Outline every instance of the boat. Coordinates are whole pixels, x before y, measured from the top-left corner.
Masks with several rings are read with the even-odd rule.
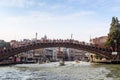
[[[60,60],[59,63],[60,66],[64,66],[65,64],[66,63],[62,60]]]
[[[79,60],[75,60],[76,63],[80,63],[80,61]]]

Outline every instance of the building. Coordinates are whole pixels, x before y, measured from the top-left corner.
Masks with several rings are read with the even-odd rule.
[[[3,49],[4,47],[4,49],[8,47],[10,47],[10,43],[8,42],[3,41],[5,40],[0,40],[0,49]]]
[[[94,45],[101,47],[105,47],[105,43],[107,40],[107,36],[101,36],[101,37],[90,39],[90,43],[92,44],[96,44]],[[92,61],[101,60],[106,58],[102,58],[100,55],[92,54],[91,52],[90,57],[91,55],[90,60]]]
[[[101,36],[101,37],[90,39],[90,43],[92,44],[96,44],[94,45],[101,47],[105,47],[105,43],[107,39],[107,36]]]
[[[45,48],[44,51],[43,55],[44,53],[45,55],[46,60],[52,61],[53,59],[53,49],[51,48]]]
[[[88,56],[87,58],[86,53],[89,53],[86,51],[74,49],[70,49],[69,55],[71,59],[71,60],[75,60],[88,61]]]

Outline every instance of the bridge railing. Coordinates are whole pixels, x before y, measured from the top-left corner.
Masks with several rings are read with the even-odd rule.
[[[89,43],[81,42],[76,40],[70,39],[62,40],[64,39],[58,39],[54,40],[56,39],[50,40],[52,39],[48,39],[44,40],[38,40],[34,43],[68,43],[66,42],[71,43],[80,44],[85,45],[89,45]]]
[[[97,47],[93,44],[88,43],[84,42],[81,42],[77,40],[69,39],[64,39],[66,40],[60,39],[52,39],[54,40],[50,39],[42,39],[38,40],[29,42],[25,42],[27,43],[20,41],[22,42],[18,42],[14,45],[10,47],[11,48],[17,48],[23,46],[31,45],[39,43],[67,43],[76,44],[88,46]],[[0,49],[3,50],[5,49]],[[7,49],[7,48],[6,47],[6,49]],[[8,48],[8,49],[9,49],[9,48]]]
[[[60,39],[52,39],[54,40],[50,39],[47,39],[43,40],[45,39],[41,39],[39,40],[28,42],[24,43],[26,42],[19,42],[13,46],[9,47],[11,48],[15,48],[23,46],[32,45],[38,43],[69,43],[82,45],[94,47],[98,47],[94,44],[87,43],[85,42],[81,42],[77,40],[69,39],[64,39],[66,40]],[[4,50],[2,49],[0,49],[0,50]]]

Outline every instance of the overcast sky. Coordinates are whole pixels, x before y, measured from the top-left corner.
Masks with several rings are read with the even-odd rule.
[[[38,38],[40,38],[46,35],[50,38],[53,39],[53,38],[57,39],[60,38],[64,39],[68,39],[72,36],[70,35],[73,34],[73,38],[80,41],[84,41],[88,42],[91,35],[91,38],[107,35],[108,32],[110,27],[111,19],[114,16],[119,18],[120,16],[120,0],[0,0],[0,39],[4,39],[5,41],[9,41],[14,39],[16,40],[27,39],[31,39],[35,37],[35,33],[37,32],[38,34]]]

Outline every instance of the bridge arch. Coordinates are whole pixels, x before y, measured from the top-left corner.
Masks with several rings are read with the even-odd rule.
[[[80,50],[88,51],[88,52],[96,54],[101,55],[101,56],[106,58],[109,59],[111,58],[111,53],[110,55],[111,51],[110,49],[109,49],[97,47],[98,46],[88,44],[84,42],[81,42],[73,40],[46,40],[42,41],[32,42],[32,43],[17,47],[11,47],[4,50],[0,50],[0,60],[13,56],[18,54],[24,52],[31,50],[42,48],[55,47],[61,47],[72,48]]]

